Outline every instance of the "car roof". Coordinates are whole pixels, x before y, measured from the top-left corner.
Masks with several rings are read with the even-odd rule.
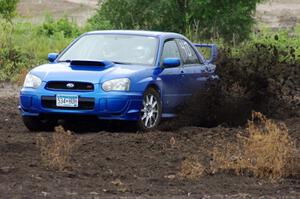
[[[86,33],[89,34],[121,34],[138,35],[145,36],[162,37],[185,37],[182,35],[177,33],[167,32],[152,31],[136,30],[107,30],[103,31],[93,31]]]

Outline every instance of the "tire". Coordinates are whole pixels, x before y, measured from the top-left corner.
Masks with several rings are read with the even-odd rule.
[[[32,132],[45,131],[54,131],[54,127],[56,126],[57,122],[58,121],[47,119],[43,119],[39,117],[29,116],[24,116],[22,117],[24,125],[26,126],[28,130]]]
[[[140,117],[138,122],[138,126],[139,130],[145,131],[149,131],[153,130],[157,128],[161,120],[162,108],[161,98],[159,92],[158,92],[153,88],[148,88],[144,94],[142,107],[140,113]]]

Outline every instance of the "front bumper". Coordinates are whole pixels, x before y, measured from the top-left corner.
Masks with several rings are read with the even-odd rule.
[[[45,89],[45,83],[43,82],[39,89],[23,88],[20,92],[20,109],[23,116],[37,116],[46,114],[57,115],[83,115],[96,116],[100,119],[119,120],[139,120],[140,112],[142,104],[143,93],[129,92],[105,92],[101,89],[99,84],[95,84],[94,92],[79,92],[54,90],[49,90]],[[49,100],[46,102],[51,102],[51,100],[55,100],[57,94],[79,95],[78,96],[80,100],[81,98],[83,103],[87,103],[87,101],[93,102],[92,107],[89,104],[89,108],[75,109],[70,108],[66,109],[51,106],[43,100]]]

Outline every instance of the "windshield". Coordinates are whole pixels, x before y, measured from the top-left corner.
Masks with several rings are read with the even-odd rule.
[[[59,59],[58,62],[77,60],[106,60],[111,61],[116,63],[150,65],[154,65],[155,60],[156,56],[156,51],[158,44],[158,39],[154,37],[140,36],[131,35],[109,34],[94,34],[84,36],[77,41],[68,49],[62,55]]]

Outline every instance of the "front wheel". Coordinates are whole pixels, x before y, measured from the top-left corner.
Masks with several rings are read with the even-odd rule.
[[[161,100],[160,95],[155,89],[151,88],[150,88],[144,93],[143,100],[143,104],[140,113],[140,118],[138,123],[140,131],[141,130],[146,131],[156,129],[159,124],[161,120],[162,108]]]

